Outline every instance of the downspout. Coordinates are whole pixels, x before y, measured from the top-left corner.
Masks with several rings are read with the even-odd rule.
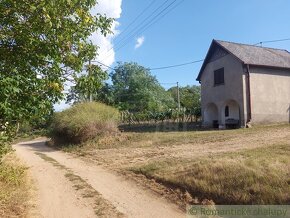
[[[246,78],[247,92],[248,108],[248,112],[247,123],[251,122],[252,116],[252,112],[251,97],[251,93],[250,78],[250,68],[248,63],[246,66]]]

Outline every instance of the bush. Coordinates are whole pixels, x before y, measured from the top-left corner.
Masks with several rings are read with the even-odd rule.
[[[11,151],[11,147],[10,143],[14,137],[15,135],[15,126],[10,124],[7,122],[6,122],[3,124],[0,123],[0,163],[1,165],[2,157],[10,151]],[[0,121],[1,123],[1,119]]]
[[[51,129],[51,136],[54,142],[64,144],[71,144],[69,143],[78,144],[87,141],[105,133],[110,133],[118,131],[117,127],[119,119],[119,114],[118,110],[110,106],[101,103],[92,102],[88,103],[80,103],[75,105],[68,109],[61,112],[55,114],[52,120]]]

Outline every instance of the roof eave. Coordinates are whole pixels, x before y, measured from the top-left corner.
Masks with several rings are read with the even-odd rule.
[[[217,40],[213,39],[210,46],[208,50],[205,58],[202,65],[198,75],[196,79],[196,81],[200,81],[198,82],[202,81],[200,79],[203,69],[204,71],[205,65],[206,63],[210,52],[212,47],[213,47],[213,44],[217,42],[215,41]]]
[[[257,67],[272,68],[279,69],[283,69],[290,70],[290,67],[275,66],[269,65],[263,65],[255,64],[247,63],[243,63],[246,65]]]
[[[209,49],[203,63],[197,78],[196,77],[196,81],[199,81],[200,83],[201,79],[200,81],[202,73],[206,65],[208,60],[207,61],[210,52],[214,44],[216,44],[224,49],[230,54],[240,61],[243,64],[245,64],[243,60],[242,60],[226,48],[221,44],[218,41],[218,40],[213,39]]]

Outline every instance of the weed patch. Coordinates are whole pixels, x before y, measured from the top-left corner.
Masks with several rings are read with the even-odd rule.
[[[105,105],[101,103],[92,102],[90,103],[81,103],[61,112],[56,113],[52,121],[51,128],[51,136],[56,144],[79,144],[95,138],[98,136],[108,132],[110,133],[117,132],[117,125],[119,118],[119,112],[115,108]]]
[[[26,172],[26,168],[19,164],[18,160],[15,158],[14,154],[10,153],[5,156],[3,161],[0,165],[0,188],[1,186],[0,193],[0,217],[25,217],[27,213],[29,195],[30,195],[29,190],[29,184]]]

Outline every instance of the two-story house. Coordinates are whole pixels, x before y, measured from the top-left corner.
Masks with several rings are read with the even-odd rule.
[[[197,79],[201,84],[201,97],[203,126],[211,126],[222,127],[229,123],[237,122],[239,126],[244,126],[249,122],[254,123],[290,122],[290,54],[287,50],[275,49],[229,42],[213,40],[202,66]]]

